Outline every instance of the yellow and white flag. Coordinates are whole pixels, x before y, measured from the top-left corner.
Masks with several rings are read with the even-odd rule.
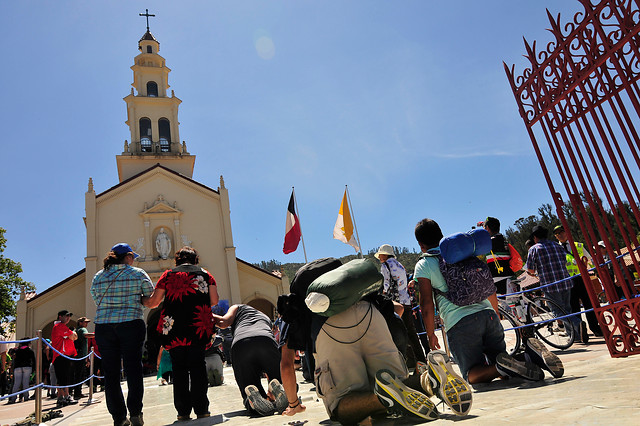
[[[340,208],[338,216],[333,233],[333,238],[352,246],[358,252],[360,251],[356,239],[354,232],[354,228],[349,209],[347,198],[346,188],[345,191]]]

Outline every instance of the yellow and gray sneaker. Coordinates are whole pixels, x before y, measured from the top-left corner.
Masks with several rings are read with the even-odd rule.
[[[439,414],[433,402],[425,395],[408,387],[395,377],[394,373],[389,370],[383,369],[377,372],[374,391],[380,401],[386,408],[389,413],[399,415],[415,417],[426,420],[435,420],[439,418]]]
[[[458,416],[464,416],[468,414],[472,405],[472,392],[467,382],[453,370],[450,360],[446,353],[442,351],[431,351],[427,356],[427,371],[422,374],[420,378],[421,384],[426,393],[430,396],[435,395],[447,405]]]

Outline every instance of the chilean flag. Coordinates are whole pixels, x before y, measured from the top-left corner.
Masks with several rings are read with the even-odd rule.
[[[297,248],[301,238],[301,230],[298,218],[295,212],[294,194],[292,193],[287,210],[286,223],[286,231],[283,249],[284,254],[294,252]]]

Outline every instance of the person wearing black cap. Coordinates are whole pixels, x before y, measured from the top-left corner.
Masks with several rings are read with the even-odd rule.
[[[143,269],[132,266],[138,256],[126,242],[114,245],[103,261],[104,268],[94,276],[90,292],[97,306],[95,321],[95,337],[102,356],[102,367],[104,372],[105,390],[107,406],[116,426],[143,425],[142,404],[144,388],[143,382],[142,353],[146,332],[146,328],[143,318],[142,296],[150,296],[153,291],[152,281]],[[127,380],[128,392],[126,406],[120,384],[121,358]],[[126,418],[129,408],[130,420]]]
[[[54,349],[52,362],[56,371],[57,382],[59,386],[67,386],[73,384],[73,368],[72,361],[67,357],[74,357],[76,353],[74,342],[77,338],[77,334],[67,326],[73,314],[65,310],[60,310],[57,315],[57,319],[54,323],[51,335],[51,344]],[[70,398],[68,387],[58,388],[58,394],[57,407],[59,408],[71,404],[78,403]]]
[[[578,267],[576,259],[573,255],[571,245],[568,239],[567,233],[562,225],[554,227],[553,234],[566,252],[566,264],[568,272],[573,278],[573,287],[571,291],[571,305],[573,314],[581,311],[581,300],[585,310],[589,310],[593,308],[589,296]],[[585,314],[591,330],[594,335],[600,337],[603,335],[595,313],[592,311]],[[576,250],[582,262],[586,265],[592,263],[592,257],[586,249],[583,243],[575,241]],[[584,343],[588,343],[588,336],[585,323],[581,321],[581,331],[580,340]]]

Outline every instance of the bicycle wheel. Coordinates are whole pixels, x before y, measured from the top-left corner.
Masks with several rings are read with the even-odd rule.
[[[529,319],[534,323],[535,334],[545,342],[554,347],[560,349],[567,349],[573,344],[575,336],[574,330],[570,321],[566,318],[559,320],[554,320],[556,316],[553,311],[562,313],[562,316],[566,315],[556,302],[550,299],[543,297],[536,297],[529,303],[527,311]]]
[[[513,329],[518,326],[515,319],[500,305],[498,309],[500,316],[501,320],[501,324],[504,330],[506,350],[509,355],[513,355],[520,347],[521,341],[519,329]]]

